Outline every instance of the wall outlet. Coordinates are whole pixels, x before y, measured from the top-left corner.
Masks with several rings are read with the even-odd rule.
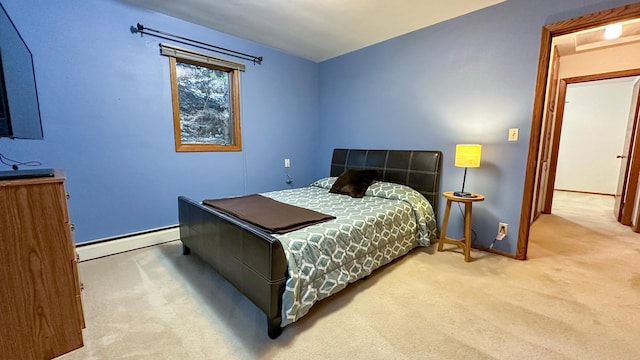
[[[284,164],[285,168],[289,168],[290,166],[290,159],[286,158],[284,160]]]
[[[498,234],[504,234],[504,236],[506,236],[508,232],[508,224],[506,223],[500,222],[498,228]]]

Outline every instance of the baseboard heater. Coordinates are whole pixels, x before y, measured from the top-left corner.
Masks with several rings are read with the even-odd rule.
[[[150,230],[91,241],[76,244],[76,251],[79,257],[79,262],[95,259],[120,253],[139,249],[178,240],[180,238],[178,225],[166,227]]]

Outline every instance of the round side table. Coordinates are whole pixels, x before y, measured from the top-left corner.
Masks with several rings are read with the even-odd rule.
[[[454,192],[444,192],[443,195],[447,200],[444,218],[441,230],[441,233],[438,246],[438,251],[443,251],[444,244],[450,244],[455,245],[464,251],[465,259],[466,262],[471,261],[470,251],[472,244],[471,232],[472,224],[472,203],[477,202],[484,201],[484,196],[480,194],[470,194],[474,197],[463,197],[454,195]],[[463,203],[465,208],[464,215],[464,237],[461,239],[453,239],[446,236],[451,206],[453,202]]]

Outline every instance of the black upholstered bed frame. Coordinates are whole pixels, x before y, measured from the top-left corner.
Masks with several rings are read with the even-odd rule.
[[[288,272],[286,258],[281,244],[276,238],[246,223],[181,195],[178,199],[180,232],[184,255],[194,253],[206,262],[225,278],[267,315],[268,337],[275,338],[280,335],[282,297]],[[437,215],[439,195],[439,186],[441,167],[441,151],[433,151],[334,149],[329,176],[337,176],[347,169],[377,169],[379,180],[408,185],[420,192],[430,201]]]

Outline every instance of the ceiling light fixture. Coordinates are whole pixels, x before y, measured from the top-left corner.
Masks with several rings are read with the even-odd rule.
[[[604,36],[605,40],[611,40],[616,39],[621,36],[622,32],[622,24],[620,23],[615,23],[617,24],[612,24],[605,27]]]

